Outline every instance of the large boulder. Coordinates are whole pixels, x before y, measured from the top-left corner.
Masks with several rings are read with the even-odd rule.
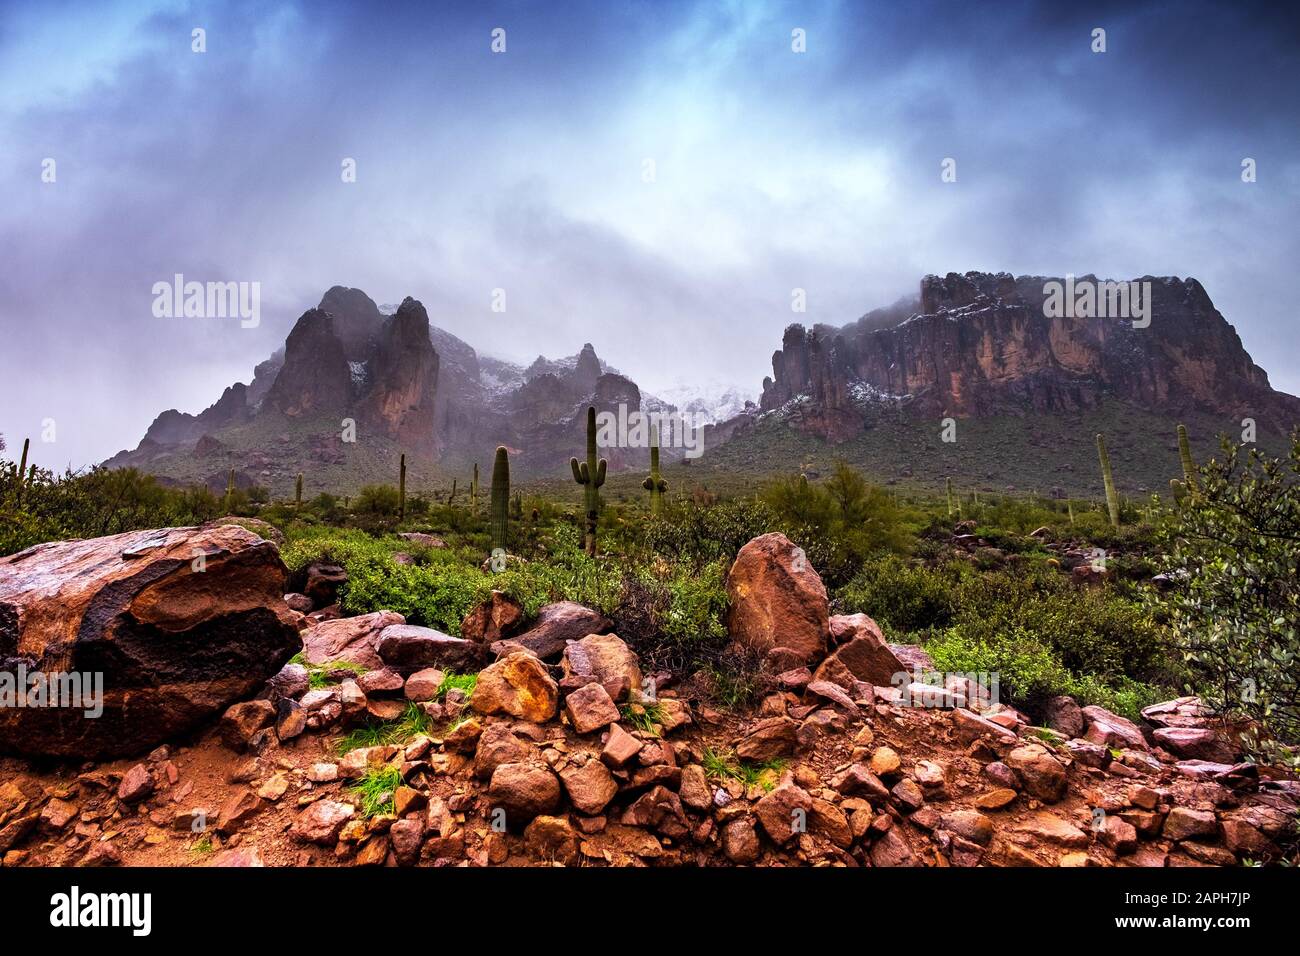
[[[829,619],[833,642],[839,642],[839,648],[820,664],[813,676],[813,681],[827,681],[851,690],[857,681],[884,687],[894,686],[896,675],[905,672],[905,667],[890,649],[874,620],[864,614],[838,615]]]
[[[308,628],[303,634],[304,654],[309,664],[318,665],[339,661],[351,663],[367,669],[377,669],[384,665],[377,652],[378,637],[387,627],[404,624],[403,615],[390,611],[378,611],[353,617],[323,621]]]
[[[524,617],[523,609],[520,603],[499,590],[493,590],[489,598],[472,609],[464,618],[461,625],[461,637],[477,642],[491,644],[514,633],[522,622]]]
[[[481,715],[506,714],[535,723],[545,722],[556,714],[559,698],[559,687],[549,674],[545,665],[532,655],[520,650],[494,663],[480,672],[468,705]]]
[[[378,654],[383,663],[402,674],[410,674],[422,669],[435,667],[464,673],[478,670],[490,654],[484,645],[449,635],[431,628],[402,624],[388,626],[380,634],[377,646]]]
[[[828,598],[824,584],[801,550],[780,533],[769,533],[753,539],[741,548],[731,568],[727,582],[730,609],[728,626],[731,638],[763,655],[777,647],[789,648],[805,661],[816,661],[824,657],[830,631]]]
[[[569,641],[577,641],[592,634],[604,633],[612,627],[612,622],[597,611],[579,604],[567,601],[549,604],[542,607],[533,626],[509,642],[519,644],[542,659],[558,656]]]
[[[0,706],[0,750],[27,754],[97,759],[140,753],[175,738],[220,715],[232,703],[254,696],[302,646],[284,597],[287,571],[274,545],[242,527],[222,526],[137,531],[108,537],[41,544],[0,560],[0,689],[16,686],[23,674],[83,683],[81,706]],[[102,690],[102,701],[86,701]]]
[[[617,634],[594,634],[566,645],[561,663],[563,674],[567,677],[593,678],[604,687],[613,701],[627,700],[642,691],[642,679],[638,657]]]

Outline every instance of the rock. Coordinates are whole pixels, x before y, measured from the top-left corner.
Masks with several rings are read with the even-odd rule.
[[[807,816],[809,832],[823,837],[842,849],[850,847],[854,838],[853,829],[845,813],[833,803],[827,800],[814,797],[812,801],[812,807]]]
[[[659,723],[664,734],[669,734],[678,729],[693,723],[689,704],[685,701],[674,698],[663,697],[658,699],[660,718]]]
[[[889,747],[880,747],[872,755],[869,766],[872,773],[882,777],[898,772],[901,766],[901,761],[897,753]]]
[[[226,835],[236,832],[262,810],[263,802],[258,795],[247,789],[242,789],[229,796],[217,814],[216,828],[218,832]]]
[[[288,607],[293,610],[305,615],[311,612],[315,606],[311,598],[304,594],[294,592],[290,592],[283,595],[283,599]]]
[[[569,694],[565,701],[565,712],[575,732],[580,734],[584,734],[601,729],[619,720],[620,716],[619,710],[602,685],[598,683],[591,683]]]
[[[1218,836],[1219,828],[1217,819],[1213,811],[1193,809],[1177,806],[1172,808],[1165,819],[1162,834],[1165,838],[1175,841],[1202,838],[1214,838]]]
[[[609,736],[601,753],[601,761],[613,769],[619,769],[627,765],[643,748],[643,744],[617,724],[611,725]]]
[[[579,604],[567,601],[549,604],[542,607],[533,626],[512,640],[543,659],[555,657],[563,652],[568,642],[581,640],[589,635],[604,633],[612,627],[612,622],[596,611]]]
[[[618,784],[601,760],[593,759],[580,766],[570,766],[561,771],[560,777],[570,801],[578,812],[593,817],[601,813],[618,792]]]
[[[907,812],[911,812],[920,808],[925,803],[925,797],[923,792],[917,784],[909,778],[904,778],[897,783],[890,792],[902,809]]]
[[[986,810],[997,810],[1006,807],[1016,799],[1017,795],[1016,791],[1008,788],[998,788],[980,795],[973,801],[976,807]]]
[[[277,714],[275,724],[277,739],[283,742],[293,739],[301,735],[307,729],[309,714],[305,709],[296,702],[290,699],[282,699],[277,707]]]
[[[404,694],[407,699],[412,701],[421,702],[436,700],[440,689],[445,677],[444,671],[438,668],[424,668],[413,673],[406,680],[404,686]]]
[[[578,846],[579,836],[567,817],[557,816],[539,815],[528,824],[524,832],[524,845],[536,857],[542,860],[572,864],[578,858]]]
[[[379,635],[386,627],[403,624],[405,620],[402,615],[389,611],[379,611],[353,617],[323,621],[308,628],[303,635],[304,655],[309,664],[318,665],[341,661],[353,663],[367,669],[376,669],[384,666],[376,650]]]
[[[1271,857],[1278,853],[1278,847],[1257,828],[1240,819],[1226,818],[1221,822],[1225,846],[1236,855],[1256,859]]]
[[[895,675],[905,672],[905,667],[888,647],[875,621],[863,614],[830,617],[832,641],[848,638],[837,650],[824,660],[813,675],[815,681],[830,681],[851,691],[854,680],[881,686],[895,686]]]
[[[312,764],[307,771],[307,779],[314,783],[328,783],[337,781],[339,777],[339,769],[337,763],[322,762]]]
[[[1099,768],[1103,768],[1109,764],[1111,757],[1109,750],[1105,747],[1079,739],[1073,739],[1066,742],[1065,746],[1073,760],[1084,766]]]
[[[348,575],[341,566],[320,562],[313,562],[303,572],[304,580],[303,593],[310,598],[316,608],[322,608],[337,603],[339,588],[348,581]]]
[[[814,680],[807,686],[806,693],[830,702],[847,712],[853,714],[858,712],[857,706],[840,685],[824,680]]]
[[[1118,855],[1127,855],[1136,851],[1138,845],[1137,832],[1132,825],[1116,815],[1108,814],[1099,835],[1100,842],[1111,849]]]
[[[731,862],[741,865],[750,865],[758,861],[761,846],[753,821],[748,817],[738,817],[727,822],[722,828],[722,844],[725,855]]]
[[[331,846],[336,843],[343,827],[353,816],[355,811],[351,805],[331,800],[318,800],[310,805],[296,818],[291,827],[289,833],[292,838],[300,842],[314,843],[325,846]]]
[[[1160,728],[1182,727],[1187,728],[1202,728],[1212,725],[1213,715],[1197,696],[1185,696],[1146,707],[1141,712],[1143,719],[1155,727]]]
[[[220,851],[213,856],[208,865],[217,868],[260,868],[265,866],[259,851],[254,847],[247,848],[240,847]]]
[[[401,693],[404,687],[404,681],[401,675],[390,669],[386,667],[372,670],[360,675],[355,679],[358,685],[368,698],[377,695],[381,696]]]
[[[434,667],[463,673],[477,671],[490,656],[488,650],[481,644],[448,635],[434,629],[404,624],[395,624],[387,627],[380,633],[377,645],[378,656],[386,664],[403,674]]]
[[[806,791],[792,783],[787,783],[773,789],[761,798],[755,806],[754,811],[765,832],[778,846],[786,843],[799,833],[807,832],[808,817],[813,807],[812,798]]]
[[[113,842],[106,840],[101,840],[93,843],[87,853],[82,859],[79,865],[90,867],[120,865],[123,859],[119,847]]]
[[[267,697],[274,703],[284,699],[298,699],[305,695],[310,689],[310,680],[307,668],[302,665],[290,663],[286,665],[268,681],[267,690]]]
[[[733,640],[762,654],[778,646],[790,648],[805,662],[819,661],[825,654],[830,631],[828,601],[825,586],[802,550],[794,546],[782,533],[769,533],[753,539],[740,549],[728,575],[727,588],[730,605],[727,628]]]
[[[474,691],[469,700],[470,707],[480,714],[507,714],[535,723],[544,723],[556,714],[559,696],[558,686],[539,659],[525,652],[515,652],[480,671]]]
[[[130,768],[122,778],[117,789],[117,798],[125,803],[136,803],[149,797],[154,792],[155,784],[147,768],[142,764],[136,764]]]
[[[1158,728],[1152,734],[1155,742],[1180,758],[1205,760],[1213,762],[1230,763],[1236,761],[1239,751],[1210,727],[1185,727],[1176,726]]]
[[[642,686],[642,677],[637,656],[617,635],[612,634],[592,634],[566,646],[563,653],[562,670],[565,676],[594,677],[605,689],[613,701],[630,700],[633,692],[640,693]]]
[[[1086,833],[1054,814],[1046,811],[1040,811],[1032,814],[1027,818],[1009,825],[1011,832],[1023,835],[1033,840],[1056,844],[1069,849],[1080,849],[1088,847],[1089,839]]]
[[[797,723],[788,717],[771,717],[759,721],[735,744],[736,755],[741,759],[754,762],[763,762],[793,755],[797,740]]]
[[[61,830],[78,817],[79,811],[77,805],[57,797],[52,797],[40,813],[40,821],[47,826],[55,830]]]
[[[530,742],[522,740],[507,726],[501,723],[492,723],[483,728],[478,740],[473,768],[474,776],[480,779],[488,779],[500,765],[507,763],[519,763],[532,761],[541,757],[538,748]]]
[[[919,866],[920,864],[910,846],[897,827],[891,827],[875,841],[871,848],[869,856],[873,866],[886,868]]]
[[[282,798],[287,791],[290,783],[287,773],[279,772],[272,775],[257,791],[257,796],[262,799],[274,802]]]
[[[902,669],[911,672],[929,673],[935,670],[935,665],[930,655],[917,645],[899,644],[886,644],[888,648],[902,666]]]
[[[1088,724],[1082,739],[1109,748],[1130,748],[1143,751],[1148,749],[1145,739],[1140,729],[1132,722],[1096,705],[1081,708],[1083,716]]]
[[[994,835],[994,826],[987,816],[975,810],[957,809],[944,814],[940,817],[939,826],[980,846],[988,846]]]
[[[1044,708],[1044,724],[1049,728],[1057,731],[1068,738],[1079,738],[1084,732],[1085,722],[1082,710],[1074,698],[1067,696],[1057,696],[1049,699]]]
[[[28,674],[95,674],[101,688],[85,688],[86,710],[102,688],[102,711],[96,718],[70,720],[66,707],[0,707],[0,752],[85,759],[99,759],[141,753],[209,722],[233,703],[255,695],[302,646],[292,615],[282,599],[287,572],[273,544],[236,525],[207,528],[171,528],[130,532],[114,536],[40,544],[0,560],[0,670],[16,683],[19,666]],[[204,555],[203,572],[193,570],[195,555]]]
[[[1012,731],[964,709],[955,709],[950,711],[957,739],[965,744],[969,744],[986,736],[1007,741],[1015,740],[1016,736]]]
[[[1064,798],[1068,782],[1065,768],[1051,753],[1041,746],[1031,744],[1017,747],[1004,758],[1006,764],[1018,774],[1026,792],[1046,803],[1052,803]]]
[[[488,797],[492,807],[505,810],[507,826],[520,825],[539,815],[552,813],[559,805],[561,797],[560,781],[545,763],[520,763],[503,763],[493,771],[488,791]]]
[[[865,764],[853,763],[843,771],[831,778],[830,783],[833,789],[846,796],[862,796],[880,801],[888,797],[891,791],[884,784]]]
[[[688,808],[702,812],[707,812],[713,805],[713,794],[708,782],[704,769],[698,764],[690,764],[682,768],[681,779],[678,792],[683,804]]]
[[[460,723],[444,737],[444,748],[450,752],[459,753],[476,752],[478,743],[482,735],[482,724],[475,718],[468,718]]]
[[[680,839],[689,832],[688,821],[678,796],[663,785],[654,785],[628,807],[621,819],[621,824],[653,829],[667,836]]]
[[[419,819],[400,819],[392,824],[388,832],[389,842],[395,859],[399,866],[414,866],[418,860],[424,832],[424,824]]]
[[[493,590],[488,600],[478,605],[466,615],[461,624],[461,636],[468,640],[490,644],[510,635],[518,629],[524,618],[523,608],[519,603],[499,590]]]
[[[268,700],[260,699],[235,704],[226,710],[221,719],[218,729],[223,742],[226,746],[238,752],[247,749],[258,731],[270,726],[276,718],[276,707]]]

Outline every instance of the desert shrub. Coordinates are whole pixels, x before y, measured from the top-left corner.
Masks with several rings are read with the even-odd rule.
[[[956,609],[957,576],[962,570],[960,566],[937,569],[896,556],[885,556],[865,563],[853,579],[836,593],[837,602],[844,613],[867,613],[889,634],[900,638],[911,632],[947,627],[951,622]]]
[[[373,518],[391,518],[399,514],[401,500],[399,490],[389,485],[372,485],[363,486],[351,503],[351,510],[355,515]]]
[[[699,568],[720,558],[734,558],[735,553],[752,538],[780,529],[775,513],[762,501],[754,499],[734,499],[710,504],[701,504],[690,499],[667,508],[661,517],[648,519],[640,535],[650,552],[669,558],[687,560]]]
[[[804,549],[809,561],[831,587],[847,583],[867,556],[883,553],[900,553],[907,550],[910,541],[897,506],[884,489],[868,483],[843,461],[837,463],[830,477],[821,484],[809,483],[803,475],[777,480],[766,487],[763,499],[775,515],[778,527],[796,544]]]
[[[1300,742],[1300,549],[1300,433],[1295,432],[1288,461],[1265,457],[1253,448],[1243,457],[1240,448],[1224,440],[1222,462],[1216,458],[1198,470],[1197,489],[1184,500],[1161,540],[1166,561],[1178,584],[1163,602],[1177,644],[1192,670],[1194,687],[1215,711],[1229,718],[1247,718],[1255,727],[1246,740],[1249,751],[1258,759],[1297,764],[1300,760],[1287,746]]]

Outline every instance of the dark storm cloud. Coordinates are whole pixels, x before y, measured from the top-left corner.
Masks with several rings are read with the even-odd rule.
[[[0,434],[37,437],[45,418],[57,421],[58,442],[36,447],[42,465],[84,464],[134,444],[159,409],[200,410],[278,345],[291,322],[333,283],[363,287],[379,302],[421,297],[435,321],[485,351],[520,360],[574,352],[585,340],[651,390],[682,377],[722,378],[755,389],[788,321],[841,323],[912,290],[923,272],[977,269],[1026,272],[1197,275],[1277,385],[1300,392],[1291,324],[1291,273],[1300,248],[1294,217],[1300,182],[1294,89],[1300,88],[1300,30],[1262,5],[1008,3],[736,3],[298,4],[12,4],[0,22],[0,192],[0,381]],[[179,272],[192,279],[261,282],[262,326],[243,330],[235,320],[154,318],[151,286]],[[1259,183],[1240,183],[1241,157],[1259,161]],[[492,56],[489,32],[505,26],[509,52]],[[790,313],[793,287],[808,289],[809,313]],[[942,158],[958,160],[958,183],[939,183]],[[190,29],[207,29],[208,53],[190,53]],[[790,53],[790,29],[807,30],[808,53]],[[40,183],[42,158],[58,160],[58,183]],[[1092,28],[1106,28],[1108,53],[1089,52]],[[507,313],[489,311],[492,289],[507,289]],[[342,158],[357,160],[358,182],[341,183]]]

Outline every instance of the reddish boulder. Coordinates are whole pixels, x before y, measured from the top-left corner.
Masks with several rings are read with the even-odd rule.
[[[493,590],[489,599],[478,605],[467,614],[461,623],[461,637],[481,643],[491,643],[513,634],[522,622],[524,617],[523,608],[517,601],[498,590]]]
[[[381,668],[383,664],[376,651],[378,636],[386,627],[404,623],[404,617],[396,612],[381,611],[352,617],[324,621],[311,626],[303,635],[304,655],[309,664],[319,665],[339,661],[354,663],[368,669]]]
[[[84,707],[0,707],[0,751],[77,758],[103,758],[139,753],[182,735],[220,714],[231,703],[254,696],[302,646],[291,612],[283,602],[287,572],[273,544],[238,526],[137,531],[108,537],[41,544],[0,560],[0,669],[15,675],[18,669],[50,675],[103,675],[80,689]],[[103,709],[95,719],[86,719],[85,711]]]
[[[446,634],[431,628],[402,624],[388,626],[380,633],[376,647],[378,655],[384,664],[405,675],[434,666],[459,672],[477,671],[489,657],[488,650],[484,645]]]
[[[591,677],[603,685],[612,701],[629,700],[633,692],[641,692],[642,678],[637,655],[615,634],[593,634],[566,645],[561,668],[566,677]]]
[[[907,670],[888,646],[875,622],[864,614],[837,616],[830,618],[831,639],[841,645],[817,669],[813,676],[813,681],[829,681],[851,691],[857,681],[887,687],[895,685],[895,675]]]
[[[730,605],[728,628],[731,638],[763,655],[775,647],[790,648],[805,662],[819,661],[825,654],[830,631],[828,598],[824,584],[801,550],[780,533],[769,533],[753,539],[741,548],[728,575],[727,588]]]
[[[468,705],[481,715],[507,714],[535,723],[543,723],[555,715],[559,698],[558,685],[550,676],[545,665],[537,658],[525,652],[516,652],[494,663],[480,672]]]
[[[612,622],[597,611],[576,603],[567,601],[549,604],[542,607],[533,626],[511,640],[543,659],[552,658],[562,653],[568,641],[578,641],[592,634],[604,633],[612,627]]]

